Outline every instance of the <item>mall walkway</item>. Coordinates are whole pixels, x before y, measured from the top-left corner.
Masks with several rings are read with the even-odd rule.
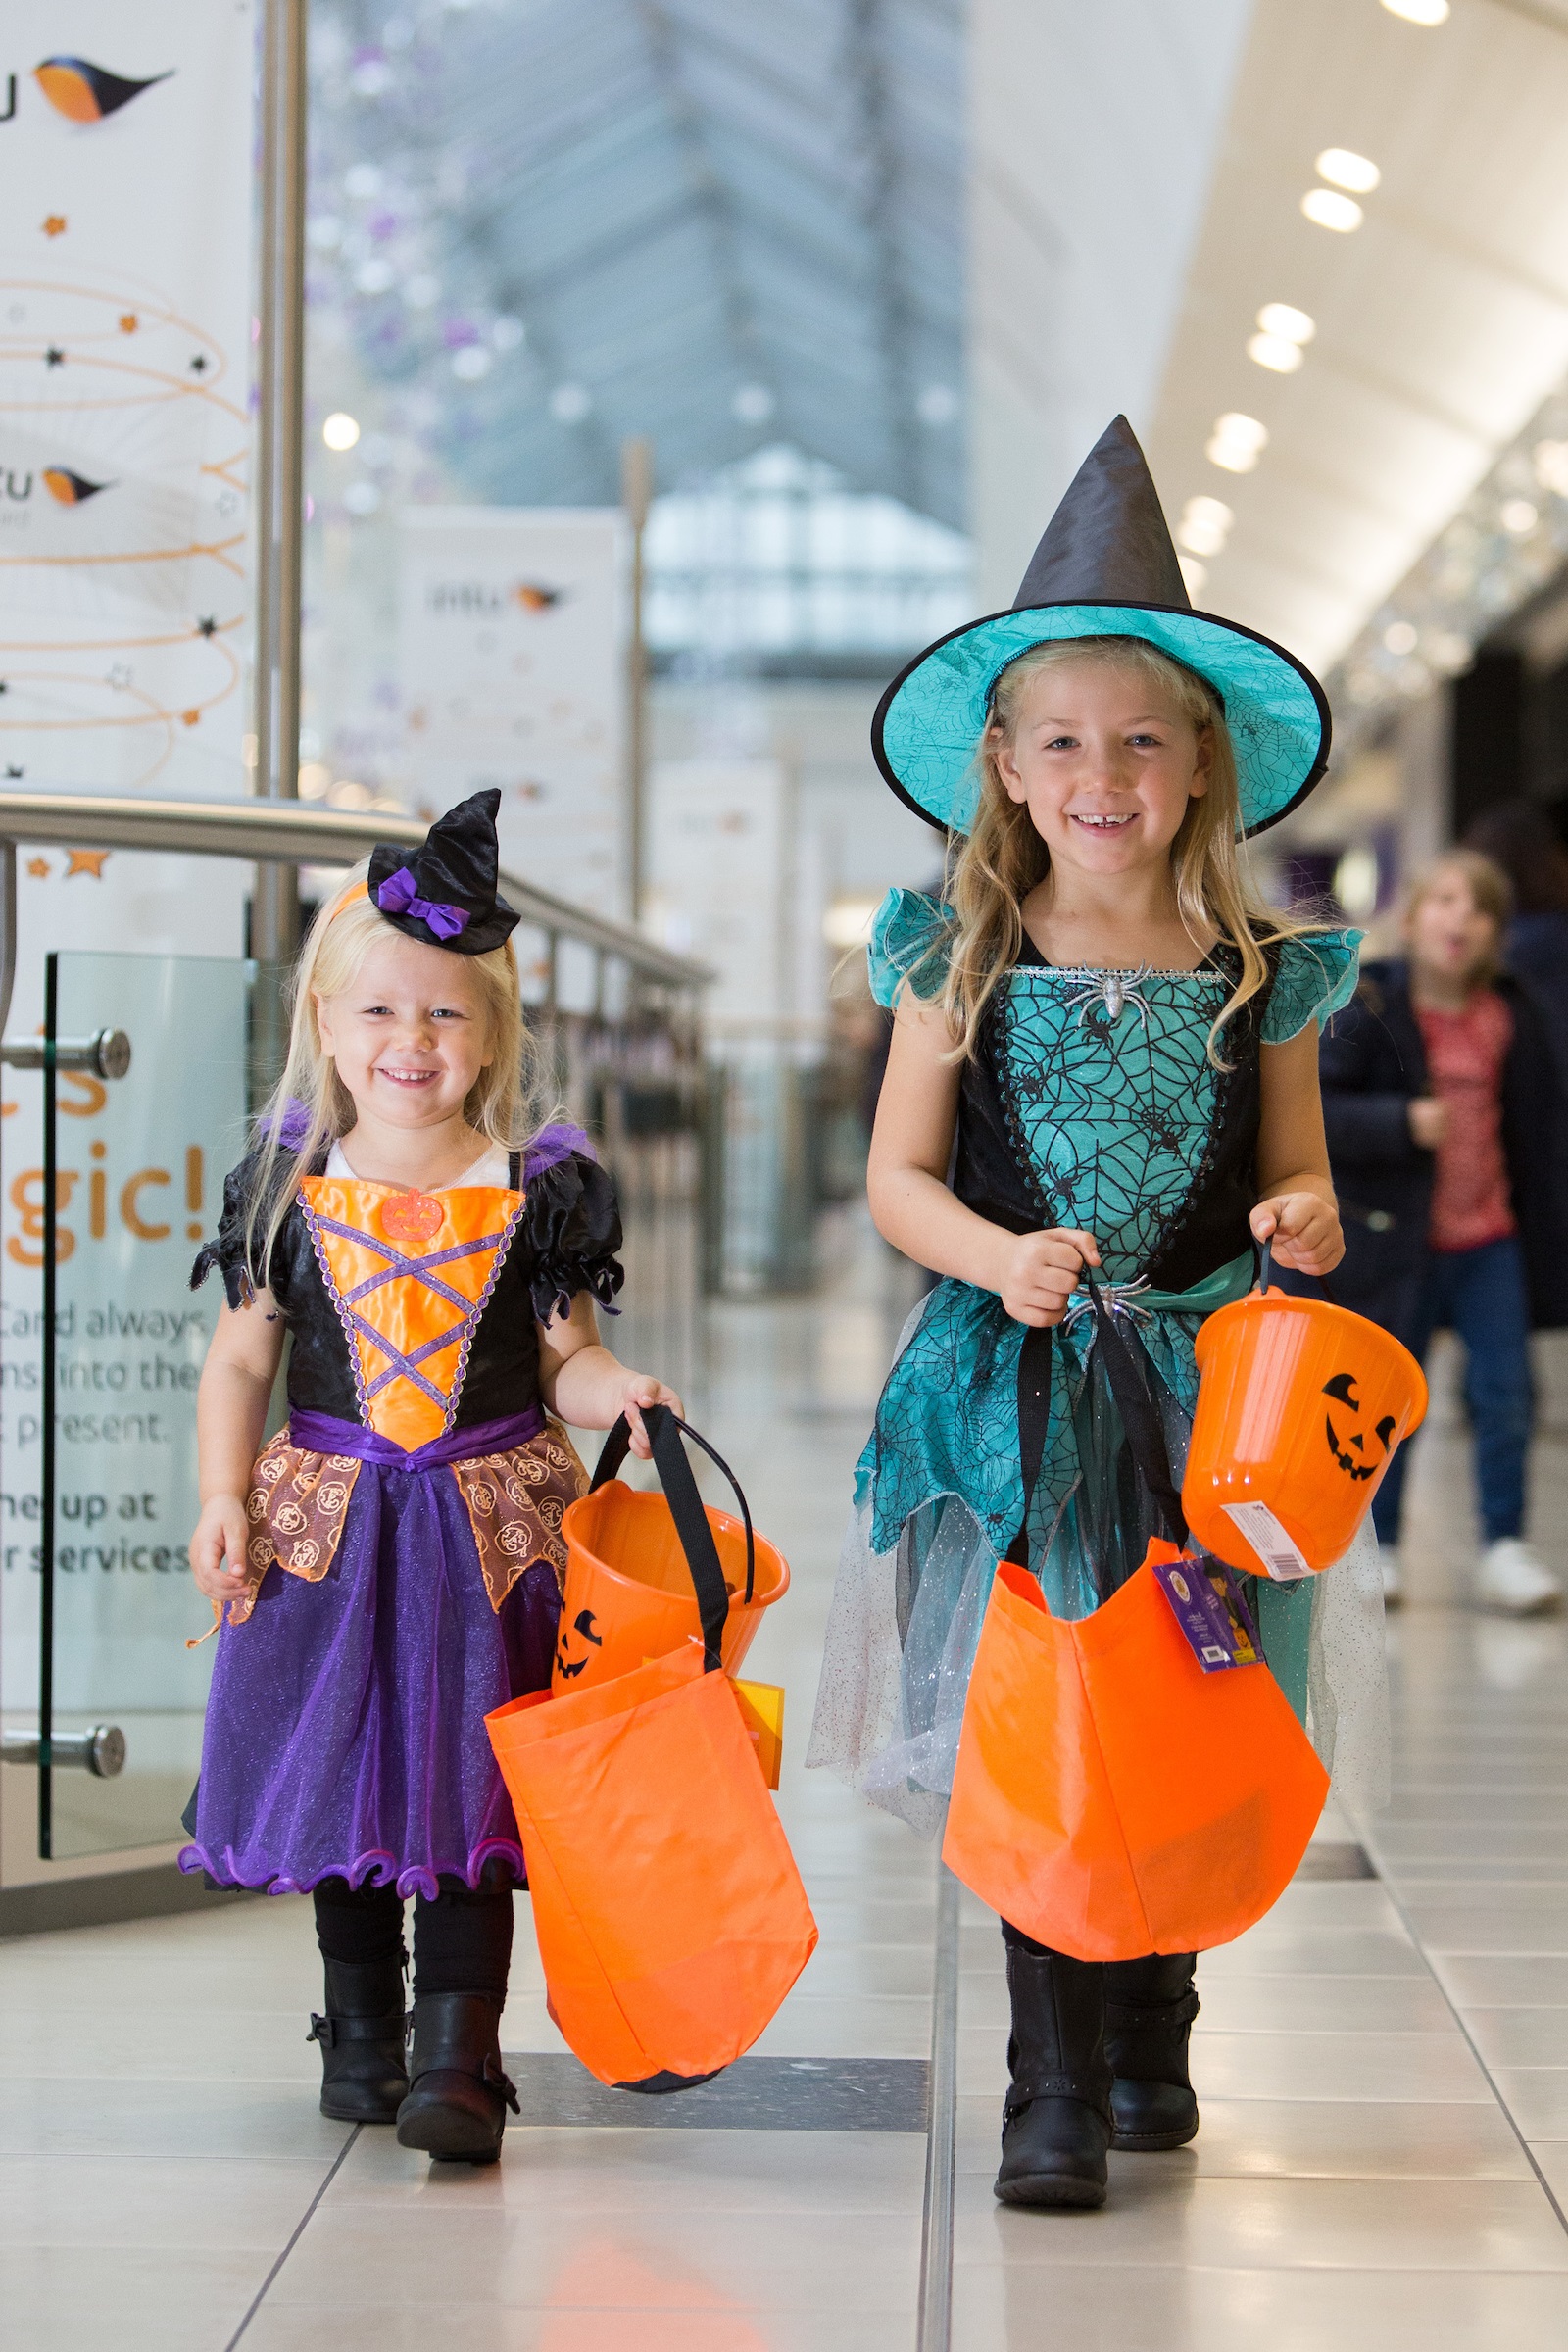
[[[790,1687],[784,1811],[822,1929],[822,1947],[757,2053],[708,2091],[636,2102],[590,2084],[548,2026],[524,1919],[504,2040],[525,2108],[493,2174],[431,2170],[379,2131],[347,2132],[315,2112],[318,2055],[303,2034],[320,1986],[306,1904],[252,1901],[169,1920],[0,1944],[0,2344],[9,2352],[914,2352],[921,2303],[922,2213],[934,2209],[925,2347],[936,2352],[946,2281],[942,2223],[952,2189],[952,2342],[958,2352],[1548,2352],[1568,2336],[1568,1627],[1496,1625],[1454,1605],[1469,1515],[1451,1412],[1441,1400],[1415,1480],[1416,1599],[1396,1628],[1397,1792],[1363,1850],[1350,1824],[1328,1821],[1298,1882],[1261,1928],[1202,1964],[1195,2063],[1204,2129],[1191,2150],[1114,2161],[1111,2206],[1087,2217],[1002,2212],[990,2194],[1004,2067],[1005,2004],[996,1925],[965,1897],[960,1932],[945,1941],[932,1852],[799,1766],[849,1475],[904,1300],[880,1257],[863,1252],[827,1305],[728,1306],[716,1317],[707,1423],[796,1565],[796,1593],[753,1652],[758,1672]],[[956,2169],[927,2182],[927,2071],[934,2005],[944,2015],[956,1968],[956,2035],[935,2074],[956,2083]],[[1552,1557],[1565,1551],[1568,1435],[1550,1403],[1536,1523]]]

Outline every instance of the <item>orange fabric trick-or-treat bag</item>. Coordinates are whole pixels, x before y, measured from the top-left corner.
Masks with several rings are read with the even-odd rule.
[[[997,1571],[969,1682],[944,1845],[944,1861],[981,1899],[1039,1942],[1088,1962],[1203,1949],[1235,1938],[1268,1910],[1296,1871],[1328,1793],[1329,1779],[1273,1675],[1252,1646],[1207,1648],[1182,1625],[1170,1588],[1193,1601],[1207,1573],[1186,1550],[1187,1529],[1157,1414],[1093,1277],[1085,1274],[1106,1375],[1142,1483],[1179,1543],[1151,1540],[1142,1566],[1092,1614],[1074,1622],[1052,1617],[1037,1580],[1020,1560],[1024,1531]],[[1017,1375],[1025,1528],[1042,1457],[1050,1394],[1051,1332],[1027,1331]]]
[[[552,2014],[570,2048],[603,2082],[631,2089],[669,2092],[708,2079],[746,2051],[767,2025],[813,1951],[818,1933],[733,1685],[720,1662],[730,1598],[672,1413],[643,1408],[658,1466],[686,1548],[701,1610],[702,1638],[612,1679],[562,1693],[534,1693],[491,1713],[486,1725],[516,1813]]]
[[[1182,1558],[1175,1546],[1152,1541],[1143,1567],[1092,1616],[1072,1623],[1051,1617],[1035,1578],[1010,1561],[999,1567],[970,1681],[944,1846],[944,1861],[982,1900],[1037,1940],[1083,1960],[1109,1961],[1208,1948],[1236,1937],[1271,1908],[1297,1869],[1328,1794],[1328,1777],[1266,1664],[1205,1673],[1154,1577],[1154,1563]]]

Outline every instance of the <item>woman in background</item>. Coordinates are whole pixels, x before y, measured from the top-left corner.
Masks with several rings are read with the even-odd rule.
[[[1326,1132],[1346,1236],[1346,1257],[1329,1286],[1336,1300],[1385,1327],[1423,1358],[1436,1328],[1454,1328],[1466,1348],[1465,1398],[1475,1432],[1477,1485],[1484,1543],[1474,1590],[1481,1604],[1512,1614],[1529,1614],[1558,1603],[1562,1582],[1526,1540],[1527,1458],[1533,1416],[1529,1331],[1568,1323],[1568,1260],[1561,1247],[1563,1098],[1547,1025],[1532,995],[1498,968],[1512,900],[1505,874],[1477,851],[1457,848],[1439,857],[1415,878],[1405,919],[1406,960],[1366,964],[1356,996],[1321,1040],[1320,1069]],[[1406,1450],[1398,1450],[1373,1503],[1388,1601],[1403,1597],[1399,1538]]]

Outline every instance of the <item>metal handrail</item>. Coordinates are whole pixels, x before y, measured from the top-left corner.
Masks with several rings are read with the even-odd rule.
[[[384,813],[307,808],[285,801],[199,802],[0,791],[0,841],[209,855],[276,862],[330,865],[355,863],[380,841],[415,850],[423,844],[427,828],[418,821]],[[713,977],[708,966],[663,949],[630,926],[594,914],[505,871],[500,878],[507,897],[525,921],[621,958],[651,981],[687,988],[701,987]]]

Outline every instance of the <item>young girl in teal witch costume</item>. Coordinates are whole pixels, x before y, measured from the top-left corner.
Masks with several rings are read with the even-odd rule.
[[[943,1279],[912,1319],[878,1406],[835,1594],[810,1755],[926,1833],[939,1827],[952,1783],[967,1682],[998,1557],[1027,1561],[1056,1617],[1087,1617],[1135,1572],[1160,1523],[1109,1388],[1084,1274],[1092,1271],[1158,1416],[1178,1481],[1198,1388],[1193,1340],[1203,1317],[1250,1288],[1255,1243],[1306,1275],[1331,1272],[1343,1250],[1317,1092],[1317,1029],[1355,988],[1357,934],[1283,922],[1248,891],[1237,845],[1295,808],[1324,771],[1329,724],[1321,689],[1294,658],[1247,629],[1193,611],[1142,450],[1119,417],[1086,461],[1040,544],[1013,609],[954,633],[909,665],[878,707],[873,739],[881,770],[900,797],[950,836],[944,898],[893,891],[873,926],[872,984],[897,1020],[868,1169],[871,1209],[883,1235]],[[1052,1949],[1003,1923],[1013,2022],[998,2197],[1029,2206],[1098,2206],[1106,2194],[1108,2148],[1170,2149],[1199,2129],[1187,2064],[1196,1954],[1096,1965]],[[1253,1594],[1268,1661],[1352,1801],[1376,1797],[1387,1717],[1376,1546],[1363,1538],[1344,1563],[1303,1585],[1265,1585]],[[1029,1329],[1054,1329],[1041,1468],[1026,1498],[1019,1446],[1020,1361]]]

